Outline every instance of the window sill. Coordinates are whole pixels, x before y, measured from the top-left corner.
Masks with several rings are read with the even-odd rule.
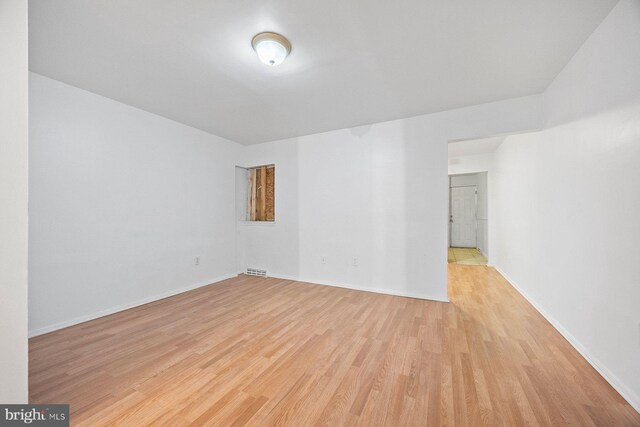
[[[239,220],[238,219],[237,224],[241,226],[264,226],[268,227],[275,226],[277,222],[273,221],[245,221]]]

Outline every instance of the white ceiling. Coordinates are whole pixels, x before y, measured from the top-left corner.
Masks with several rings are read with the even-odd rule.
[[[618,0],[375,0],[271,1],[207,0],[30,0],[30,69],[35,72],[245,144],[250,144],[433,112],[542,92]],[[271,69],[259,62],[249,42],[260,31],[276,31],[288,37],[294,49],[282,66]]]
[[[450,142],[448,145],[448,158],[491,153],[495,152],[507,136],[500,136],[498,137],[493,137],[478,139]]]

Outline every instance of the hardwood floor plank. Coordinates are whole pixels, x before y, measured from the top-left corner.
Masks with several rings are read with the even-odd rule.
[[[30,398],[33,403],[70,403],[72,425],[231,425],[262,426],[267,425],[432,426],[597,425],[640,426],[640,416],[493,267],[449,264],[449,304],[269,278],[239,277],[30,339]]]

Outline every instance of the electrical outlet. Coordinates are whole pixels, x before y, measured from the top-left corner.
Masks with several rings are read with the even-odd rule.
[[[359,259],[357,257],[353,257],[352,260],[352,266],[357,267],[359,264]]]
[[[199,261],[200,261],[199,257],[195,257],[194,260],[194,265],[199,265]]]
[[[327,257],[324,255],[323,255],[319,258],[321,258],[321,264],[323,264],[323,265],[327,263]]]

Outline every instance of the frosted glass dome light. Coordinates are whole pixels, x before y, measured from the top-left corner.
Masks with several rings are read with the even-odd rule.
[[[252,41],[252,45],[260,60],[265,64],[269,66],[277,66],[282,63],[291,51],[291,45],[287,39],[280,34],[269,32],[264,32],[255,36]]]

